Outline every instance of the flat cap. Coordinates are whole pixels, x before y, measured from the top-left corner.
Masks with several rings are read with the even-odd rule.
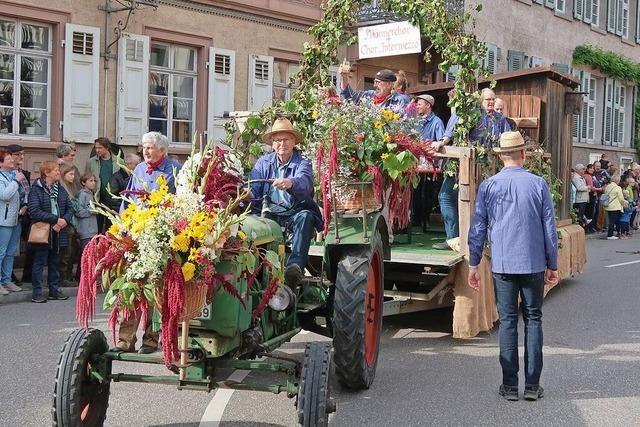
[[[585,164],[579,163],[575,165],[574,169],[577,170],[582,170],[586,169],[584,165]]]
[[[398,79],[397,78],[394,72],[388,69],[383,69],[379,71],[375,74],[375,79],[382,81],[390,82],[394,82]]]
[[[417,98],[420,99],[424,100],[429,103],[432,107],[435,105],[435,100],[433,96],[426,94],[422,94],[424,95],[418,95]]]
[[[21,145],[15,144],[11,144],[6,147],[7,152],[12,153],[21,152],[19,151],[24,151],[24,149]]]

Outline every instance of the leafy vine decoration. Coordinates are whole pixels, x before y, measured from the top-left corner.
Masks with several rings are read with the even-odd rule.
[[[438,66],[444,73],[453,65],[460,66],[456,73],[455,92],[449,103],[459,117],[454,136],[457,145],[466,145],[468,137],[480,114],[478,106],[479,96],[477,89],[477,80],[479,71],[486,75],[482,67],[482,61],[486,53],[486,47],[472,34],[466,32],[466,27],[474,24],[470,12],[453,15],[447,9],[444,0],[380,0],[377,7],[382,10],[402,17],[418,27],[422,35],[428,39],[434,49],[441,54],[443,60]],[[305,135],[309,134],[313,121],[311,114],[314,90],[319,86],[330,85],[329,67],[337,63],[338,47],[352,45],[358,40],[353,30],[358,10],[370,2],[362,1],[327,0],[324,6],[324,18],[308,30],[314,41],[305,43],[301,67],[296,79],[299,84],[293,99],[295,103],[286,103],[278,108],[287,113],[294,115],[298,126]],[[429,48],[424,53],[424,61],[429,63],[431,56]],[[482,6],[478,6],[475,11],[480,11]]]

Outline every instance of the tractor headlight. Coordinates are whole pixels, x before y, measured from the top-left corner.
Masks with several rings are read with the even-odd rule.
[[[283,311],[290,307],[295,297],[292,291],[289,287],[285,285],[286,286],[280,286],[268,303],[268,306],[272,309],[276,311]]]

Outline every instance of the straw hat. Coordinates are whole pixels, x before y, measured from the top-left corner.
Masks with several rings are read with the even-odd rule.
[[[275,121],[270,131],[263,135],[263,143],[271,143],[271,139],[274,134],[278,133],[285,132],[289,133],[294,136],[297,144],[301,142],[302,138],[302,133],[296,129],[288,119],[284,118],[279,118],[275,120]]]
[[[512,131],[507,132],[502,132],[499,143],[499,147],[494,147],[493,151],[497,153],[501,153],[517,151],[524,149],[526,146],[523,138],[520,132]]]

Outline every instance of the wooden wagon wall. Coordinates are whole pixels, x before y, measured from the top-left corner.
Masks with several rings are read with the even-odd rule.
[[[573,161],[572,154],[571,131],[571,111],[565,111],[565,94],[573,91],[572,86],[574,82],[555,72],[550,71],[545,73],[528,74],[520,77],[512,77],[508,79],[497,79],[495,90],[498,97],[506,95],[532,95],[541,98],[539,135],[538,142],[542,143],[546,151],[551,152],[554,173],[562,180],[561,192],[563,199],[559,204],[556,214],[560,220],[570,218],[570,188],[571,170]]]

